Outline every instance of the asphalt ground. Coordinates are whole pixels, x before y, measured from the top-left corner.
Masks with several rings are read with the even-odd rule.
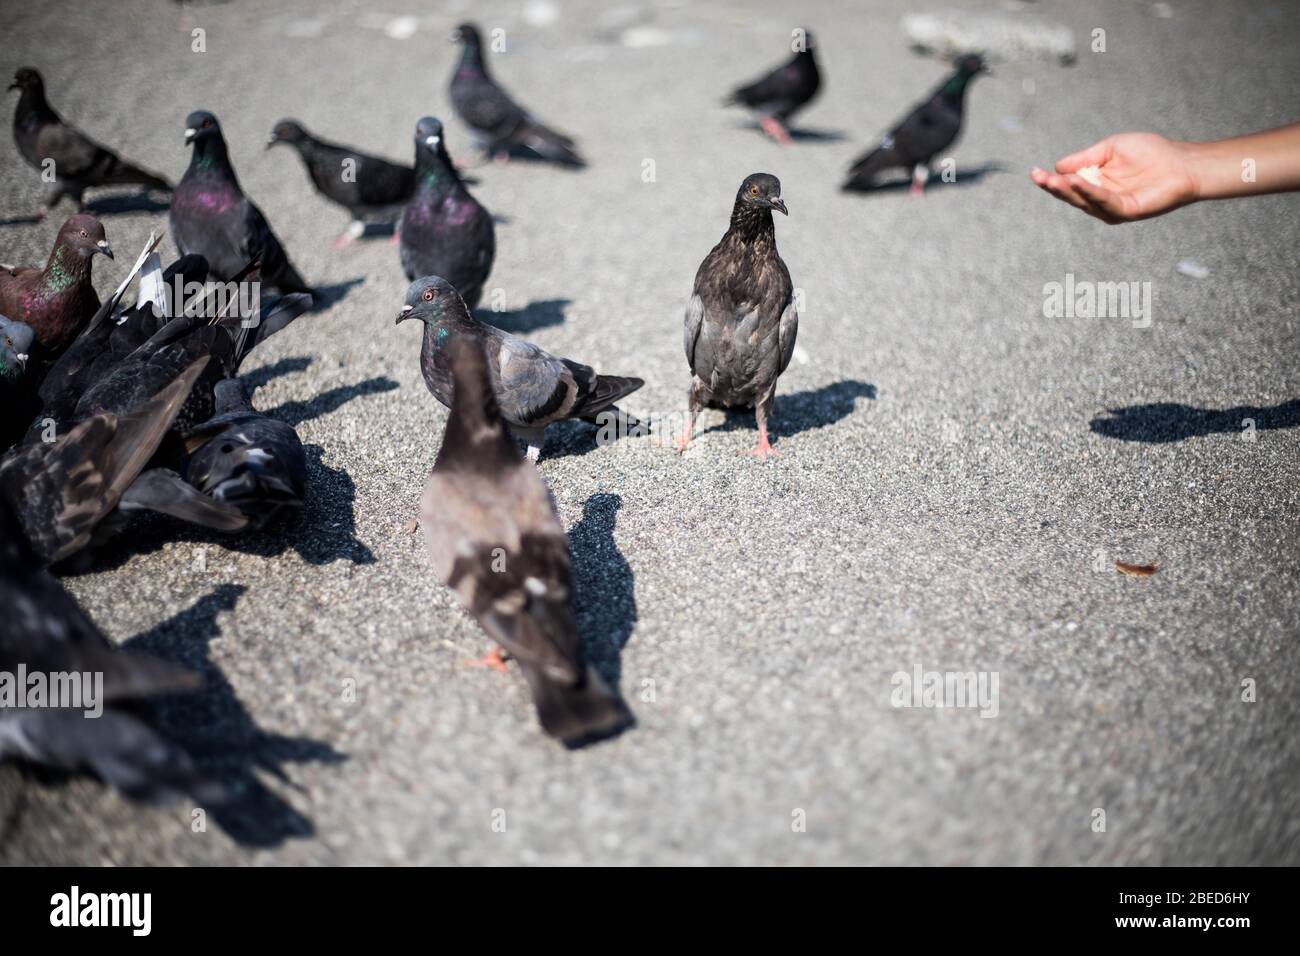
[[[315,195],[293,154],[261,149],[273,123],[290,115],[324,136],[407,159],[416,118],[441,115],[453,155],[474,160],[445,92],[455,53],[445,37],[471,4],[361,3],[4,3],[0,74],[34,64],[63,115],[134,160],[175,178],[184,171],[183,116],[204,107],[220,116],[241,181],[327,303],[257,351],[248,366],[258,406],[297,426],[311,454],[311,497],[298,523],[234,541],[154,521],[66,585],[113,640],[193,666],[206,678],[199,698],[159,705],[158,721],[237,795],[196,833],[194,806],[136,807],[91,780],[49,781],[0,767],[0,861],[7,863],[1238,864],[1300,861],[1297,479],[1300,475],[1298,196],[1196,206],[1139,226],[1105,227],[1034,189],[1026,172],[1114,131],[1151,128],[1179,138],[1216,138],[1295,120],[1300,74],[1295,4],[1138,3],[969,4],[969,10],[1064,23],[1082,43],[1077,65],[1018,58],[973,86],[953,184],[851,197],[837,189],[847,165],[945,74],[943,63],[910,52],[899,25],[913,3],[828,4],[733,3],[609,6],[561,0],[554,23],[530,24],[520,3],[473,3],[473,18],[508,37],[495,73],[536,114],[577,138],[591,166],[576,173],[525,163],[477,168],[475,193],[501,220],[492,279],[507,308],[492,318],[552,351],[648,382],[625,405],[669,426],[686,404],[680,321],[696,266],[723,232],[738,182],[755,170],[779,175],[791,216],[776,223],[780,249],[804,298],[797,357],[780,381],[773,427],[780,458],[765,465],[737,454],[756,440],[751,417],[706,413],[695,449],[680,458],[651,437],[598,446],[587,425],[558,430],[540,462],[572,537],[578,620],[592,656],[625,693],[638,724],[618,739],[570,753],[539,733],[521,678],[465,666],[489,643],[433,576],[410,524],[446,418],[419,379],[417,329],[392,323],[405,287],[394,248],[382,237],[333,250],[347,216]],[[781,59],[794,26],[815,31],[826,81],[792,149],[767,142],[720,98]],[[15,223],[40,203],[42,185],[5,136],[0,143],[0,261],[43,261],[59,222]],[[1150,283],[1150,321],[1046,317],[1044,286],[1074,280]],[[997,709],[894,707],[895,673],[917,670],[998,675]],[[108,189],[92,194],[119,260],[95,266],[106,292],[166,210]],[[1117,573],[1114,560],[1159,566],[1146,578]],[[1093,27],[1106,29],[1107,52],[1087,49]],[[1200,280],[1177,271],[1185,259],[1209,272]]]

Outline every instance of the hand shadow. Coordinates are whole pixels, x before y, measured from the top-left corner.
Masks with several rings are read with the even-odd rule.
[[[566,309],[572,302],[568,298],[532,301],[522,309],[498,311],[480,308],[475,310],[475,317],[481,321],[512,334],[523,335],[536,330],[564,323]]]
[[[339,763],[347,758],[326,743],[306,737],[292,737],[266,732],[258,726],[219,667],[209,658],[210,643],[221,634],[216,620],[219,613],[232,610],[246,589],[243,585],[221,584],[186,610],[124,643],[125,648],[150,654],[190,669],[203,679],[203,689],[193,695],[161,698],[147,705],[160,732],[183,746],[202,773],[226,790],[226,800],[204,808],[231,838],[246,846],[275,847],[287,839],[310,837],[316,832],[312,821],[262,783],[255,771],[267,772],[284,784],[294,786],[284,768],[286,764],[310,762]]]
[[[1300,426],[1300,399],[1293,399],[1271,407],[1241,406],[1221,410],[1197,408],[1183,404],[1167,402],[1145,404],[1107,410],[1108,417],[1094,417],[1090,423],[1090,431],[1108,438],[1153,443],[1169,443],[1216,433],[1243,433],[1252,426],[1259,431]]]

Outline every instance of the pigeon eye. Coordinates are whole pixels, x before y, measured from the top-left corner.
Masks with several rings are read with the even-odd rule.
[[[426,301],[432,301],[434,297],[433,291],[431,289],[427,289],[422,293],[422,298]]]
[[[757,186],[751,186],[750,192],[752,196],[757,196],[759,192]]]
[[[80,235],[82,238],[86,238],[88,233],[84,230],[80,230]]]

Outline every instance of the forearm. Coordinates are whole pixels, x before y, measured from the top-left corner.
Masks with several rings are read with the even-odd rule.
[[[1283,127],[1216,142],[1184,144],[1190,171],[1196,183],[1196,200],[1217,199],[1300,190],[1300,122]]]

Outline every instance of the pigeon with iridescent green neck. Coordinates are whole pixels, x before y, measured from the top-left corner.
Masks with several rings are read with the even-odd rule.
[[[921,196],[928,177],[932,159],[954,143],[962,127],[965,94],[972,78],[988,70],[982,57],[976,54],[967,54],[956,61],[955,70],[928,99],[918,106],[887,134],[877,147],[859,159],[850,170],[848,178],[842,186],[843,190],[867,190],[875,186],[878,175],[885,170],[900,167],[913,172],[912,196]]]
[[[0,313],[30,326],[36,335],[33,357],[42,360],[55,358],[68,347],[99,308],[100,302],[92,283],[92,258],[98,254],[113,258],[102,224],[91,214],[77,214],[70,217],[61,228],[45,267],[0,268]]]
[[[407,279],[413,281],[428,276],[441,276],[452,284],[471,310],[477,305],[494,260],[495,250],[494,226],[491,215],[468,191],[450,159],[445,146],[443,125],[435,117],[424,117],[418,121],[415,133],[415,192],[402,217],[400,225],[400,260]]]

